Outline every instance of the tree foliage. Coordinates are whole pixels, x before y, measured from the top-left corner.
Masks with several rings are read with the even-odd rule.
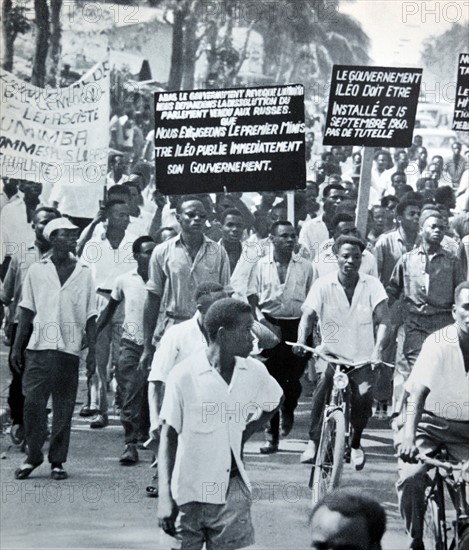
[[[13,5],[13,0],[3,0],[2,7],[2,21],[3,55],[3,61],[2,65],[4,69],[11,72],[13,70],[14,48],[14,43],[18,35],[27,33],[30,30],[31,26],[25,15],[25,6]]]

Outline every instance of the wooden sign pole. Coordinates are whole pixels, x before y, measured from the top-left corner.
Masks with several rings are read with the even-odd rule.
[[[295,226],[294,205],[294,191],[288,191],[287,194],[287,215],[288,221],[289,221]]]
[[[374,147],[364,147],[360,175],[360,181],[358,193],[358,201],[356,215],[356,225],[362,238],[366,239],[366,229],[368,217],[368,209],[371,181],[371,172],[374,153]]]

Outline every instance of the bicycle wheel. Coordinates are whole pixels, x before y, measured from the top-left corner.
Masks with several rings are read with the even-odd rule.
[[[337,488],[340,482],[343,468],[345,444],[345,419],[342,409],[337,409],[328,416],[324,424],[315,463],[312,484],[312,500],[314,505],[326,494]]]
[[[469,550],[469,524],[464,526],[462,531],[460,534],[458,544],[458,548],[455,550]]]
[[[434,498],[434,493],[430,492],[426,497],[426,505],[424,519],[423,541],[426,550],[446,550],[443,540],[442,529],[442,523],[441,510]]]

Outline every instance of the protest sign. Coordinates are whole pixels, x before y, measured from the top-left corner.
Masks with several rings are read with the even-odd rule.
[[[62,88],[39,88],[21,80],[5,70],[0,69],[0,79],[2,110],[0,144],[0,177],[42,182],[43,186],[43,199],[47,202],[57,201],[62,213],[80,217],[94,217],[103,191],[107,169],[109,133],[110,85],[110,70],[108,60],[96,65],[79,80],[70,86]]]
[[[452,129],[459,131],[469,131],[469,54],[460,54],[459,59],[457,78],[457,84],[455,100],[455,108]]]
[[[422,74],[422,69],[352,66],[334,65],[333,69],[330,96],[323,143],[327,145],[351,145],[375,147],[407,147],[411,145]]]
[[[202,192],[227,192],[290,190],[304,188],[306,179],[304,131],[304,88],[299,85],[265,87],[155,93],[155,148],[156,182],[158,189],[165,194],[184,194]]]

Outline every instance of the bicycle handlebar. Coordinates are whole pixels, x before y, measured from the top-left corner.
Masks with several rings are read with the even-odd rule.
[[[462,463],[458,464],[453,464],[449,462],[444,462],[434,458],[431,458],[425,455],[418,455],[416,458],[421,462],[426,464],[437,468],[441,468],[445,470],[449,473],[451,473],[456,470],[457,471],[462,470]]]
[[[355,368],[359,368],[373,363],[369,360],[355,363],[345,359],[337,358],[324,354],[317,349],[299,343],[286,341],[285,343],[290,346],[297,346],[302,348],[306,351],[310,352],[326,361],[326,362]],[[381,361],[376,364],[381,364],[389,367],[394,368],[395,365]]]

